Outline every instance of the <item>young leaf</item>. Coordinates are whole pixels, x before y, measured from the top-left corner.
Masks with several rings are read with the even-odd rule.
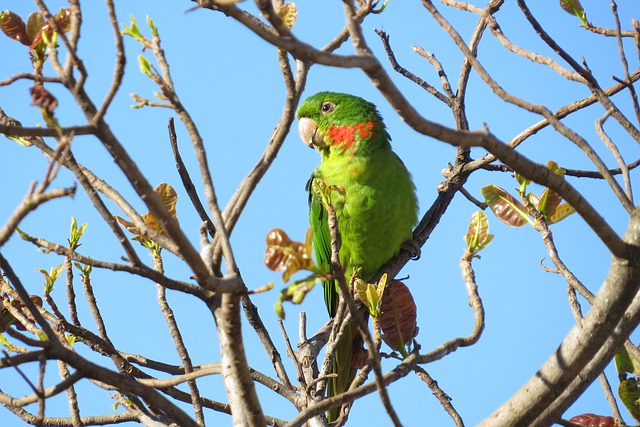
[[[639,380],[635,377],[630,377],[620,382],[618,389],[618,393],[626,408],[636,421],[640,422],[640,385]]]
[[[128,221],[121,217],[116,215],[114,215],[114,219],[127,230],[133,234],[139,235],[140,234],[138,229],[137,228],[132,222]]]
[[[636,375],[640,375],[640,362],[631,356],[624,347],[621,347],[614,357],[616,369],[619,375],[622,376],[628,374]]]
[[[0,30],[9,37],[27,46],[30,46],[30,39],[27,33],[24,21],[14,12],[7,10],[0,13]]]
[[[155,77],[154,76],[152,70],[152,66],[148,59],[143,55],[139,55],[138,57],[138,61],[141,72],[151,78]]]
[[[514,176],[516,180],[520,185],[519,189],[518,190],[519,194],[524,195],[526,192],[526,188],[531,182],[531,181],[523,176],[516,172],[515,171]]]
[[[542,213],[545,218],[548,218],[554,215],[555,211],[562,201],[562,197],[553,190],[545,188],[539,200],[534,203],[538,211]],[[565,171],[554,161],[551,160],[547,162],[546,167],[556,174],[564,177]]]
[[[284,271],[282,278],[283,282],[287,283],[291,276],[297,272],[304,269],[311,269],[314,265],[311,255],[311,247],[308,231],[305,244],[292,241],[286,233],[280,229],[273,229],[267,234],[266,239],[267,247],[264,260],[266,266],[273,271]]]
[[[72,346],[75,344],[76,340],[76,336],[73,335],[68,333],[65,333],[65,337],[69,345]]]
[[[394,280],[388,284],[383,296],[379,321],[383,334],[383,339],[389,347],[400,352],[405,357],[408,355],[406,347],[417,334],[417,311],[415,302],[408,288],[403,282]]]
[[[27,327],[23,323],[17,319],[5,308],[2,311],[2,315],[6,324],[9,325],[15,325],[16,329],[22,331],[26,331]],[[43,304],[42,298],[37,295],[30,295],[29,298],[36,306],[42,308]],[[22,311],[25,305],[21,300],[17,299],[13,299],[10,301],[10,305]],[[29,321],[31,324],[33,322]]]
[[[14,349],[15,347],[7,340],[5,335],[3,334],[5,333],[0,333],[0,345],[4,346],[8,351],[14,351]]]
[[[485,213],[481,211],[477,211],[472,216],[469,225],[467,233],[464,237],[464,239],[467,244],[467,250],[473,254],[475,254],[486,247],[493,239],[494,235],[488,233],[489,227],[488,219]]]
[[[299,304],[302,303],[307,294],[313,289],[318,281],[326,279],[326,276],[321,274],[313,274],[301,280],[296,280],[283,289],[281,291],[275,305],[275,310],[278,316],[283,319],[285,318],[285,312],[283,306],[283,301],[290,301],[295,304]]]
[[[72,217],[70,233],[70,237],[68,240],[69,248],[73,250],[80,246],[79,240],[83,235],[88,223],[84,223],[78,228],[76,217]]]
[[[44,276],[45,281],[44,285],[45,289],[45,293],[48,294],[54,289],[54,285],[59,276],[62,270],[63,266],[62,264],[55,267],[52,267],[48,273],[46,270],[40,269],[35,269],[38,271]]]
[[[29,89],[29,93],[30,91],[33,106],[40,107],[42,112],[44,116],[52,117],[58,104],[57,99],[41,84],[37,84],[30,88]]]
[[[639,403],[640,395],[640,385],[636,376],[640,373],[640,362],[629,354],[624,347],[621,347],[616,354],[614,359],[619,378],[621,379],[618,390],[620,398],[629,411],[636,420],[640,422],[640,407]],[[627,378],[629,374],[634,376]]]
[[[579,0],[560,0],[560,6],[568,13],[572,15],[573,15],[577,12],[575,11],[580,11],[584,10]]]
[[[520,227],[528,222],[533,226],[533,222],[529,217],[527,213],[525,213],[526,209],[517,199],[500,187],[493,185],[488,185],[481,189],[482,194],[487,204],[499,220],[512,227]]]
[[[35,16],[32,18],[30,14],[29,20],[33,19],[33,21],[28,21],[27,26],[27,30],[30,35],[30,52],[37,61],[44,61],[46,58],[46,47],[49,45],[57,45],[58,32],[41,17]],[[71,28],[71,20],[72,14],[70,8],[62,8],[54,17],[60,31],[64,33],[68,32]]]
[[[147,24],[151,30],[153,36],[156,37],[159,35],[158,30],[155,24],[152,19],[148,16],[146,17],[147,21]]]
[[[538,210],[542,213],[545,218],[548,218],[552,216],[562,201],[562,197],[554,191],[546,187],[537,203],[538,204],[534,204]]]
[[[376,318],[380,316],[381,304],[387,281],[387,274],[385,273],[377,284],[370,284],[360,279],[356,279],[355,286],[358,298],[366,305],[372,317]]]
[[[71,28],[71,16],[72,16],[70,8],[61,8],[59,12],[54,16],[54,18],[60,29],[64,33],[68,32]]]
[[[32,12],[28,17],[26,25],[26,31],[29,41],[29,46],[35,40],[39,33],[45,25],[46,23],[40,12]]]
[[[553,161],[554,160],[550,160],[546,162],[546,167],[558,175],[563,176],[566,174],[565,170],[560,167],[557,162]]]
[[[90,265],[83,265],[77,262],[74,262],[73,265],[79,270],[80,270],[83,277],[83,280],[89,278],[92,271],[92,266]]]
[[[136,21],[133,15],[130,15],[130,21],[131,25],[127,26],[126,24],[122,24],[123,29],[120,34],[124,35],[129,36],[133,38],[138,42],[142,42],[144,38],[141,33]]]
[[[546,221],[550,224],[556,223],[562,220],[572,214],[575,213],[575,209],[567,203],[563,203],[556,208],[554,213]]]
[[[172,216],[177,219],[176,214],[176,206],[178,197],[176,192],[171,185],[165,183],[161,183],[156,187],[155,192],[160,195],[164,205]]]
[[[579,0],[560,0],[560,5],[566,12],[579,18],[582,24],[586,28],[590,27],[589,26],[585,11]]]
[[[385,0],[381,6],[377,9],[376,9],[372,12],[378,14],[383,12],[386,8],[389,2],[389,0]]]
[[[316,178],[311,179],[311,190],[318,196],[321,201],[322,205],[332,205],[331,199],[331,195],[334,190],[343,196],[345,194],[345,190],[342,186],[336,185],[327,185],[322,179]]]
[[[294,25],[297,18],[298,12],[296,6],[293,2],[287,2],[280,7],[277,12],[283,23],[290,31]]]
[[[169,184],[163,183],[156,187],[155,191],[161,198],[165,206],[171,215],[177,220],[176,212],[177,194]],[[130,232],[136,236],[131,240],[137,240],[145,247],[152,251],[157,252],[161,249],[153,240],[143,237],[139,229],[132,223],[118,216],[113,217]],[[159,232],[164,234],[165,232],[155,216],[149,212],[140,216],[149,227]]]
[[[161,183],[154,190],[160,197],[163,203],[173,218],[177,221],[176,206],[178,197],[174,189],[168,183]],[[150,212],[142,215],[142,217],[147,225],[157,231],[164,234],[165,232],[155,216]]]

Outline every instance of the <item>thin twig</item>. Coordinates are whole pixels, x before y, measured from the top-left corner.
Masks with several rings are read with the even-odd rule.
[[[173,340],[175,348],[181,360],[186,374],[193,372],[193,365],[179,328],[173,311],[169,305],[166,296],[166,288],[160,284],[156,284],[158,302]],[[202,408],[199,389],[195,380],[187,380],[191,395],[191,401],[197,423],[203,427],[205,423]],[[156,270],[163,274],[164,270],[162,257],[159,255],[153,257]]]
[[[261,318],[258,313],[258,309],[253,303],[249,295],[243,295],[242,298],[243,309],[247,320],[258,336],[266,352],[269,356],[278,377],[283,384],[288,388],[293,390],[293,386],[286,371],[282,358]]]
[[[74,386],[72,382],[66,390],[67,399],[74,427],[78,426],[79,427],[83,426],[81,419],[80,411],[77,396],[77,394]],[[70,377],[70,373],[67,365],[63,361],[58,361],[59,369],[61,378],[65,380]]]
[[[302,366],[292,346],[288,335],[282,319],[278,319],[278,324],[284,339],[287,352],[287,354],[292,361],[296,370],[298,374],[297,378],[300,384],[301,388],[307,389],[308,387]]]
[[[398,63],[394,53],[390,45],[389,35],[384,31],[380,29],[373,29],[380,38],[382,42],[388,58],[391,65],[394,70],[419,86],[450,107],[451,103],[450,89],[447,91],[448,84],[444,86],[447,93],[447,95],[441,93],[433,86],[418,76],[412,73]],[[446,82],[446,75],[438,73]],[[421,51],[421,55],[427,58],[426,53],[427,52]]]
[[[629,71],[629,66],[624,49],[622,32],[620,24],[620,21],[615,0],[611,0],[612,13],[615,21],[615,30],[617,38],[619,55],[622,63],[625,75],[625,79],[624,83],[627,85],[636,117],[636,121],[640,124],[640,107],[637,94],[635,88],[632,83]]]
[[[437,382],[430,376],[426,370],[419,366],[413,366],[417,376],[424,381],[454,422],[457,427],[464,427],[464,423],[458,412],[456,411],[451,402],[451,398],[441,389]]]
[[[620,201],[623,206],[627,207],[629,214],[630,213],[629,209],[633,206],[633,195],[629,171],[623,158],[617,146],[604,130],[604,123],[609,116],[609,111],[604,116],[596,120],[595,123],[596,130],[600,138],[604,143],[607,148],[616,160],[620,168],[625,188],[625,194],[616,194],[618,198],[622,197],[625,199]]]
[[[46,193],[28,194],[20,205],[16,208],[5,222],[0,229],[0,247],[2,247],[14,233],[21,221],[31,212],[36,209],[42,204],[57,198],[73,196],[76,190],[75,186],[62,189],[55,189]]]
[[[125,71],[126,59],[123,40],[115,10],[115,4],[113,0],[106,0],[108,15],[115,41],[116,60],[114,66],[113,79],[106,95],[100,107],[93,118],[93,122],[96,123],[100,122],[106,113],[111,103],[121,86]]]
[[[206,226],[209,233],[212,238],[215,236],[215,227],[201,202],[189,173],[183,161],[179,151],[173,117],[170,117],[168,126],[170,143],[176,163],[176,169],[178,172],[186,192],[190,199],[194,208]]]

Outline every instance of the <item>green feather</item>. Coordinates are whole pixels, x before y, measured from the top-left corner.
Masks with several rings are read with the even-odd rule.
[[[321,162],[310,179],[321,179],[324,184],[343,187],[344,192],[332,192],[331,201],[336,213],[341,236],[340,259],[348,280],[355,269],[359,269],[361,279],[370,281],[381,267],[399,252],[402,243],[411,238],[413,228],[417,222],[418,204],[411,176],[398,156],[391,149],[390,138],[375,106],[364,99],[352,95],[329,92],[321,92],[308,98],[301,104],[297,115],[300,120],[300,133],[304,141],[318,149],[322,156]],[[329,397],[346,391],[355,376],[356,370],[351,364],[354,340],[359,340],[357,326],[352,323],[338,345],[333,364],[333,372],[339,376],[329,381],[326,392]],[[310,211],[310,222],[314,230],[313,241],[317,265],[329,271],[331,251],[330,236],[327,220],[327,213],[318,197],[308,183]],[[326,305],[330,316],[334,317],[338,304],[338,290],[335,281],[328,281],[323,284]],[[337,408],[328,412],[329,421],[335,420],[339,412]]]

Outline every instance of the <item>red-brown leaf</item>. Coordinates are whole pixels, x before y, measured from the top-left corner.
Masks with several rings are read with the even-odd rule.
[[[40,12],[34,12],[29,15],[27,20],[26,27],[26,31],[29,41],[30,45],[36,37],[40,32],[40,31],[45,24],[45,21]]]
[[[43,109],[47,112],[49,116],[53,116],[53,114],[58,104],[56,98],[47,90],[41,84],[37,84],[30,88],[30,92],[32,99],[32,105],[39,107]]]
[[[481,191],[487,204],[491,209],[499,220],[512,227],[519,227],[529,222],[528,215],[524,206],[510,194],[500,187],[493,185],[489,185],[482,188]]]
[[[280,271],[286,269],[289,256],[280,248],[288,247],[292,244],[291,240],[287,234],[282,230],[277,228],[271,230],[266,237],[267,248],[264,261],[266,266],[273,271]]]
[[[264,260],[266,266],[273,271],[284,271],[283,276],[283,282],[287,283],[291,276],[300,270],[307,269],[313,265],[310,252],[310,235],[308,231],[305,243],[292,241],[284,231],[276,228],[270,231],[267,235],[266,239],[267,247]]]
[[[26,46],[30,46],[30,39],[26,31],[26,27],[24,21],[15,13],[11,11],[0,12],[0,28],[4,34],[13,39],[18,41]]]
[[[417,319],[417,309],[413,298],[407,286],[402,281],[391,281],[387,286],[383,295],[381,310],[379,321],[383,334],[383,339],[392,349],[400,351],[404,354],[406,344],[410,342],[416,335],[417,331],[416,323]]]
[[[614,417],[606,416],[602,416],[590,413],[587,413],[572,417],[569,421],[572,422],[571,423],[585,427],[614,427],[615,423]]]

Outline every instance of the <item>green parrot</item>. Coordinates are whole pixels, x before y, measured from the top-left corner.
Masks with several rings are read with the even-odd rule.
[[[313,243],[317,265],[330,270],[331,243],[327,214],[318,195],[311,189],[311,182],[316,179],[339,190],[331,191],[331,203],[335,210],[341,237],[340,260],[348,281],[355,269],[363,281],[370,281],[383,265],[398,253],[403,243],[412,237],[412,231],[418,220],[418,203],[412,178],[402,161],[392,150],[389,135],[375,105],[359,97],[343,93],[321,92],[306,99],[297,112],[300,136],[307,145],[318,150],[321,155],[321,163],[314,171],[307,187],[309,191],[310,223],[313,228]],[[332,365],[336,377],[328,380],[327,397],[335,396],[347,390],[355,375],[364,350],[356,323],[351,323],[338,345]],[[326,280],[323,284],[325,301],[330,316],[335,317],[338,304],[338,283]],[[328,411],[329,421],[334,421],[338,416],[339,407]]]

